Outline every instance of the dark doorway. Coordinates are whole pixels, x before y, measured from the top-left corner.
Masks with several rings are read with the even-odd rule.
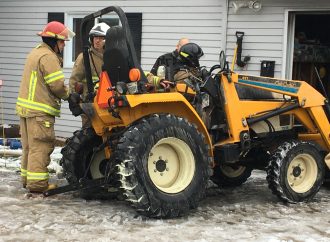
[[[293,62],[292,79],[305,81],[309,83],[319,91],[323,93],[321,84],[318,79],[318,73],[320,77],[327,94],[329,97],[330,91],[330,18],[330,13],[324,14],[326,13],[314,14],[302,13],[300,14],[296,14],[295,20],[294,37],[294,49]]]

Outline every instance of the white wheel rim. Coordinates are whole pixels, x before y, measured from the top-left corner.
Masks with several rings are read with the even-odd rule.
[[[304,193],[308,191],[312,188],[315,183],[317,179],[318,169],[317,164],[315,160],[311,155],[307,154],[299,154],[290,162],[287,173],[287,178],[289,185],[294,192],[299,193]]]
[[[180,192],[186,188],[191,182],[194,176],[195,172],[195,159],[193,154],[189,146],[183,141],[179,139],[172,137],[164,138],[159,141],[154,145],[149,154],[148,163],[148,170],[149,176],[154,185],[160,190],[166,193],[174,194]]]
[[[92,161],[91,162],[90,170],[92,178],[95,179],[104,177],[105,176],[101,173],[100,168],[101,162],[106,159],[105,153],[104,150],[100,150],[102,151],[98,151],[94,156]]]
[[[220,165],[220,168],[223,174],[228,177],[231,178],[235,178],[240,176],[245,172],[246,168],[245,166],[237,166],[237,168],[236,169],[228,165]]]

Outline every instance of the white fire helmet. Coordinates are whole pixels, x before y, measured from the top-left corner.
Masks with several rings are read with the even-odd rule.
[[[102,22],[100,23],[99,23],[93,26],[93,27],[89,33],[89,35],[90,37],[101,36],[105,37],[106,35],[107,30],[111,27],[106,24],[107,23]]]

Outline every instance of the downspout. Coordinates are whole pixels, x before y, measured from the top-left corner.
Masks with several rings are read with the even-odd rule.
[[[229,1],[231,0],[226,0],[224,1],[225,3],[225,9],[226,13],[222,16],[224,16],[223,21],[223,31],[222,29],[223,35],[222,47],[223,48],[221,49],[225,51],[226,54],[227,44],[227,30],[228,22],[229,6]]]

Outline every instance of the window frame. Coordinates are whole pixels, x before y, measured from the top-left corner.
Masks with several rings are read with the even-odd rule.
[[[71,41],[66,41],[65,45],[63,58],[64,68],[72,68],[74,64],[74,61],[72,61],[73,51],[73,40],[69,40]],[[83,12],[76,13],[72,12],[73,13],[65,13],[65,25],[71,29],[72,31],[73,29],[73,19],[76,18],[83,18],[89,13]]]

